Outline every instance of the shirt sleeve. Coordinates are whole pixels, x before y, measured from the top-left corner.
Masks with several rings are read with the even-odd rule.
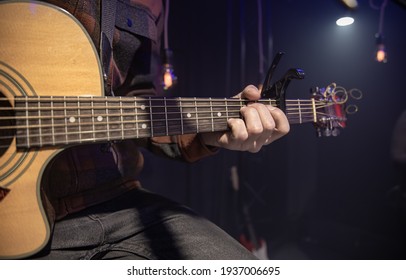
[[[188,162],[195,162],[206,157],[216,154],[219,148],[210,147],[202,143],[201,139],[199,134],[186,134],[184,135],[170,136],[154,137],[150,139],[148,147],[150,151],[156,154]]]

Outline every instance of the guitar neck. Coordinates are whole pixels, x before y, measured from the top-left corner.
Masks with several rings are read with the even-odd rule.
[[[132,97],[85,97],[81,96],[71,97],[15,97],[15,127],[17,147],[22,148],[67,145],[139,138],[208,132],[224,131],[228,129],[227,120],[231,118],[240,118],[240,108],[246,105],[247,101],[242,99],[198,98]],[[312,100],[286,100],[286,114],[291,124],[312,122],[314,118],[315,108]],[[257,102],[277,106],[276,101],[272,99],[262,99]]]

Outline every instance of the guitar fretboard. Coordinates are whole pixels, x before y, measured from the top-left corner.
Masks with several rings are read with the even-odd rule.
[[[15,110],[17,147],[21,148],[66,145],[94,142],[120,140],[138,138],[207,132],[224,131],[228,129],[227,119],[240,117],[240,108],[246,105],[246,100],[241,99],[203,98],[119,97],[42,97],[15,97]],[[286,106],[287,114],[290,124],[309,122],[313,120],[314,109],[310,100],[288,100]],[[257,101],[259,102],[276,106],[275,100],[269,99]]]

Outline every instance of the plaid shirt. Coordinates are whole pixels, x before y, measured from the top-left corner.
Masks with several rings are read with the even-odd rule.
[[[69,214],[106,201],[140,186],[137,178],[143,166],[143,156],[139,150],[140,146],[148,149],[157,154],[185,161],[192,162],[209,155],[214,152],[201,143],[198,135],[171,136],[137,140],[128,140],[117,143],[107,143],[75,146],[64,150],[55,157],[47,166],[42,187],[44,201],[51,219],[59,219]],[[112,86],[116,95],[158,95],[160,87],[156,79],[160,70],[159,58],[160,54],[160,42],[163,23],[162,2],[151,0],[117,0],[116,26],[113,43],[114,56],[111,66],[109,82]],[[100,0],[48,0],[49,3],[54,4],[68,11],[80,21],[88,32],[98,49],[100,38]]]

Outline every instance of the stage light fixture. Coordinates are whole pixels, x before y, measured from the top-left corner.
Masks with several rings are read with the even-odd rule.
[[[341,0],[341,1],[347,8],[354,9],[358,7],[358,1],[356,0]]]
[[[353,24],[355,20],[354,19],[354,18],[347,16],[346,17],[342,17],[337,20],[336,23],[339,26],[347,26]]]

